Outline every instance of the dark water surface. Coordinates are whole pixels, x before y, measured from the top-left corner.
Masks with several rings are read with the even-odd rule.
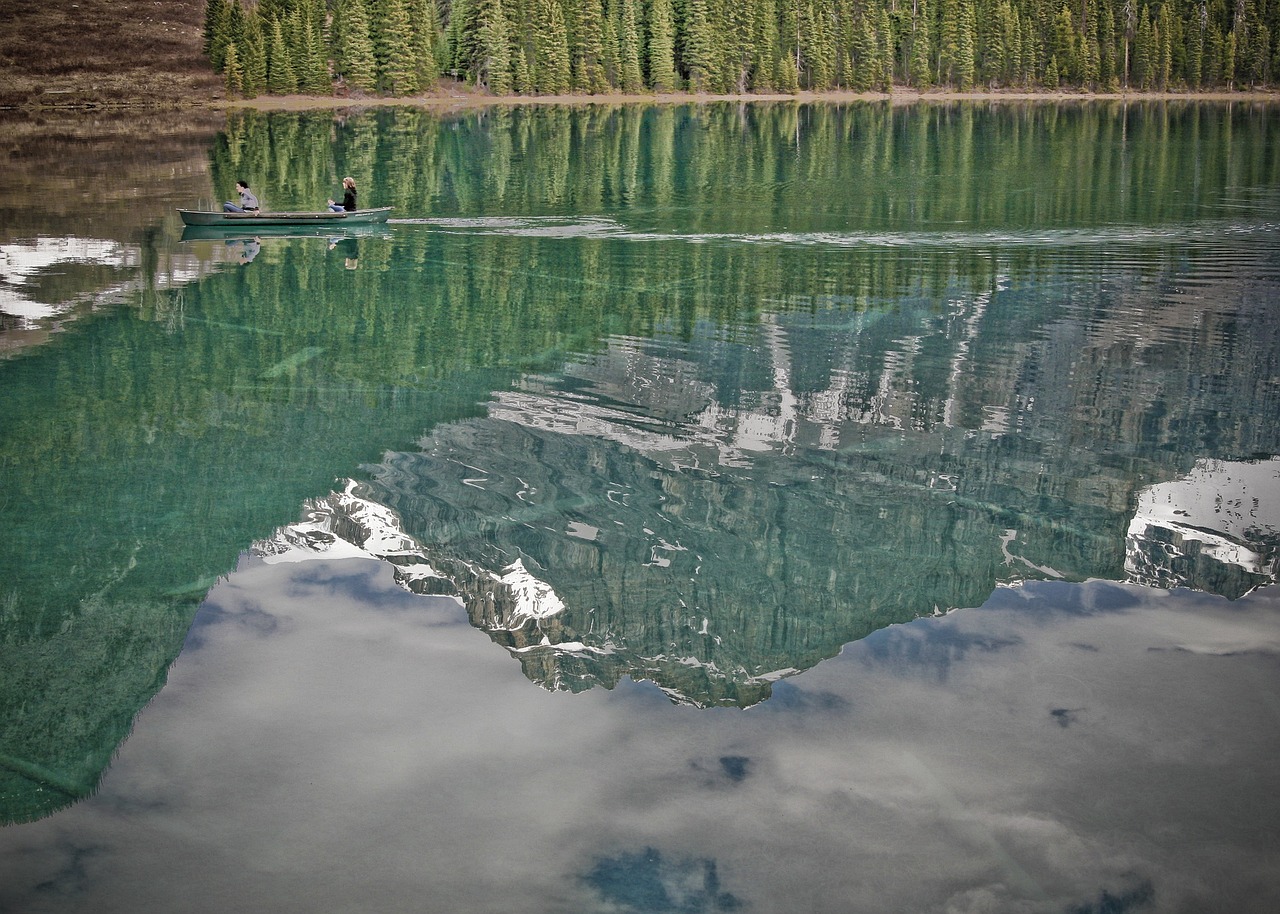
[[[1280,593],[1280,108],[1168,104],[1053,106],[742,106],[499,110],[447,117],[400,109],[355,116],[245,114],[149,179],[137,207],[75,205],[97,176],[49,183],[49,213],[6,212],[0,247],[0,822],[0,911],[1270,911],[1280,907]],[[365,204],[395,206],[391,225],[351,235],[184,236],[171,207],[226,199],[241,176],[274,208],[312,208],[355,175]]]

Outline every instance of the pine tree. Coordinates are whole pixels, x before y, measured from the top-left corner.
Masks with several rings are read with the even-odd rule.
[[[805,57],[808,62],[808,84],[811,89],[821,91],[829,89],[834,81],[836,57],[832,18],[825,0],[810,0],[805,7],[807,46]],[[879,66],[878,52],[872,60],[872,80],[876,82]],[[874,36],[874,23],[869,23]]]
[[[932,49],[929,30],[929,9],[926,0],[917,0],[911,19],[909,76],[911,84],[919,89],[928,88],[932,83],[932,72],[930,64],[932,57]]]
[[[888,11],[882,6],[877,13],[877,32],[879,40],[879,57],[880,67],[877,85],[882,91],[887,92],[891,90],[894,82],[894,49],[896,42]]]
[[[233,40],[226,46],[224,57],[224,67],[223,71],[225,87],[229,93],[236,94],[240,93],[243,85],[243,72],[240,66],[236,44]]]
[[[1145,91],[1153,87],[1155,80],[1156,54],[1155,40],[1151,23],[1144,6],[1141,14],[1134,46],[1133,73],[1133,83]]]
[[[778,61],[775,82],[779,91],[792,94],[799,92],[799,75],[795,58],[790,54],[782,54]]]
[[[1024,84],[1029,85],[1040,76],[1044,63],[1044,56],[1038,43],[1036,30],[1030,16],[1024,16],[1022,20]]]
[[[446,52],[447,68],[455,78],[466,78],[475,56],[475,36],[471,28],[472,22],[472,5],[477,0],[452,0],[449,22],[446,34]],[[375,30],[374,39],[377,47],[378,38]]]
[[[937,64],[936,69],[939,80],[943,83],[953,85],[958,84],[958,60],[960,52],[960,19],[958,5],[958,0],[941,0],[938,30]]]
[[[434,84],[440,76],[440,66],[435,52],[440,41],[440,22],[435,0],[409,0],[408,10],[413,37],[412,42],[419,88],[426,88]]]
[[[340,36],[337,52],[338,71],[352,88],[365,92],[372,91],[376,85],[376,64],[367,11],[364,0],[345,0],[340,9],[341,27],[335,30]]]
[[[973,0],[958,0],[959,14],[959,42],[957,66],[959,88],[966,90],[973,88],[976,70],[976,43],[977,27]]]
[[[757,0],[752,5],[752,23],[753,53],[750,87],[753,92],[766,93],[774,91],[774,81],[778,40],[775,0]]]
[[[279,19],[273,19],[271,23],[271,36],[268,44],[267,67],[267,87],[270,94],[289,94],[295,92],[298,87],[297,78],[287,44],[284,37],[284,29]]]
[[[862,13],[855,19],[851,51],[852,55],[852,64],[850,82],[850,87],[859,92],[864,92],[870,89],[875,79],[878,60],[876,37],[869,18],[866,13]]]
[[[476,74],[477,82],[483,85],[494,95],[509,94],[511,86],[510,45],[508,24],[500,0],[487,0],[480,5],[484,13],[479,20],[477,43],[480,53]]]
[[[404,0],[382,0],[381,11],[380,46],[375,46],[375,58],[378,64],[378,85],[391,95],[410,95],[418,90],[418,65],[414,48],[413,30]]]
[[[259,16],[255,11],[245,14],[244,25],[244,42],[242,92],[247,97],[254,97],[266,91],[267,56],[266,45]]]
[[[1059,69],[1056,58],[1051,56],[1043,77],[1043,85],[1047,88],[1054,89],[1058,88],[1060,81]]]
[[[1200,20],[1200,15],[1208,12],[1202,0],[1196,13],[1185,32],[1186,44],[1186,75],[1189,86],[1193,89],[1199,88],[1202,83],[1203,66],[1205,49],[1205,32]]]
[[[710,22],[707,17],[706,0],[687,0],[685,8],[686,12],[683,31],[684,39],[681,55],[690,89],[696,92],[703,92],[708,90],[712,75],[713,57],[713,45]]]
[[[619,11],[615,8],[620,5],[619,0],[606,0],[602,3],[603,11],[601,27],[602,55],[602,66],[607,87],[616,87],[621,83],[621,54],[618,37],[618,27]]]
[[[980,29],[977,73],[979,81],[988,85],[996,85],[1005,74],[1006,47],[1006,26],[1008,14],[1008,4],[1002,2],[990,10],[990,17]]]
[[[300,88],[307,93],[318,94],[328,92],[331,87],[323,28],[323,22],[325,14],[323,0],[306,0],[296,7],[291,15],[292,57]]]
[[[1234,30],[1226,36],[1222,54],[1222,63],[1221,80],[1229,89],[1234,89],[1237,47],[1237,40]]]
[[[570,89],[571,68],[565,19],[559,0],[536,0],[536,21],[533,33],[534,58],[533,81],[536,92],[547,94],[563,94]]]
[[[571,37],[571,49],[575,87],[592,94],[604,93],[608,88],[604,66],[603,27],[603,13],[600,0],[577,0],[577,14],[576,27]]]
[[[1073,14],[1067,5],[1063,4],[1055,17],[1050,54],[1057,61],[1060,79],[1070,83],[1078,82],[1080,78],[1079,53],[1077,46],[1077,38]]]
[[[215,70],[221,69],[220,62],[225,59],[226,38],[223,33],[229,12],[226,5],[237,0],[207,0],[203,29],[203,52],[214,64]]]
[[[1115,91],[1120,87],[1116,61],[1116,38],[1115,19],[1110,0],[1103,0],[1096,19],[1097,25],[1097,37],[1099,49],[1099,83],[1104,91]]]
[[[675,65],[675,27],[671,0],[652,0],[649,7],[649,38],[648,51],[649,83],[651,88],[658,92],[671,92],[677,88],[677,75]]]
[[[641,68],[641,52],[637,4],[638,0],[620,0],[620,21],[619,48],[621,68],[620,77],[620,85],[624,92],[636,94],[643,89],[643,76]]]

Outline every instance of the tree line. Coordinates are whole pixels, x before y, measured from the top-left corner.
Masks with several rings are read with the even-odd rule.
[[[461,80],[497,95],[531,95],[669,92],[754,93],[935,87],[1118,90],[1200,90],[1269,87],[1280,66],[1280,0],[929,0],[207,0],[203,49],[231,92],[247,96],[296,93],[410,96],[429,91],[443,79]]]

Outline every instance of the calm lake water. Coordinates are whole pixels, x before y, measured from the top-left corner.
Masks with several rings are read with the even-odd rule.
[[[224,128],[181,140],[24,138],[10,154],[38,202],[0,205],[0,823],[0,911],[877,912],[1276,911],[1280,902],[1280,205],[1280,106],[1098,103],[1075,105],[747,105],[232,116]],[[273,209],[317,208],[349,173],[367,205],[395,206],[389,225],[343,234],[202,235],[181,229],[174,207],[216,206],[243,177]]]

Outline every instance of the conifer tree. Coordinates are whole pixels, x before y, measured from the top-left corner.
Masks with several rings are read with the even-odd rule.
[[[876,36],[868,15],[864,12],[859,14],[855,20],[852,44],[852,66],[849,86],[857,92],[864,92],[870,89],[875,79],[878,60]]]
[[[1221,81],[1230,89],[1234,89],[1237,47],[1236,33],[1233,31],[1225,37],[1222,55],[1222,64]]]
[[[777,67],[777,72],[775,78],[775,83],[779,91],[793,94],[799,91],[799,73],[796,63],[796,58],[790,53],[779,56]]]
[[[1005,64],[1005,28],[1007,4],[1002,2],[987,8],[987,17],[979,20],[979,36],[976,73],[976,78],[982,83],[989,85],[996,85],[1002,77]]]
[[[601,30],[602,49],[602,67],[604,71],[606,86],[617,87],[621,79],[621,54],[618,37],[618,28],[620,12],[617,8],[620,4],[617,0],[604,0]]]
[[[1021,59],[1022,63],[1022,84],[1030,84],[1039,74],[1042,57],[1038,52],[1035,27],[1029,15],[1021,17],[1022,47]]]
[[[765,93],[773,91],[778,41],[778,28],[776,14],[775,0],[757,0],[751,5],[752,15],[753,57],[751,67],[751,80],[750,87],[754,92]]]
[[[244,43],[242,93],[247,97],[254,97],[266,91],[266,74],[267,70],[265,41],[261,26],[261,21],[256,11],[246,13],[244,20]]]
[[[1078,82],[1080,76],[1079,57],[1074,17],[1065,2],[1059,9],[1054,21],[1050,53],[1058,65],[1060,78],[1070,83]]]
[[[1172,68],[1174,37],[1174,19],[1172,13],[1172,4],[1166,0],[1161,6],[1155,25],[1156,49],[1157,47],[1155,75],[1157,85],[1163,89],[1169,86],[1172,74]]]
[[[1186,78],[1190,87],[1196,89],[1201,87],[1205,46],[1205,34],[1200,15],[1207,14],[1205,3],[1201,0],[1198,9],[1193,13],[1193,18],[1185,32],[1186,46]]]
[[[680,54],[690,89],[696,92],[704,92],[710,88],[713,63],[713,45],[710,22],[707,16],[707,0],[687,0],[685,7],[685,20],[683,24],[684,43]]]
[[[500,0],[484,0],[479,7],[481,14],[478,19],[477,44],[480,55],[475,71],[476,81],[496,96],[509,93],[511,87],[510,44],[508,24]]]
[[[675,64],[675,24],[671,0],[651,0],[649,8],[649,41],[647,54],[649,82],[651,88],[658,92],[671,92],[677,88],[677,76]]]
[[[447,67],[454,78],[465,78],[469,72],[470,62],[475,58],[472,7],[474,0],[452,0],[448,27],[446,33],[446,53]],[[377,36],[375,32],[375,46],[377,43]]]
[[[415,53],[413,31],[405,0],[381,0],[381,27],[378,31],[380,44],[375,46],[375,58],[378,64],[378,85],[390,95],[410,95],[418,90],[418,64]]]
[[[1134,45],[1133,74],[1133,82],[1141,89],[1146,90],[1152,88],[1155,80],[1156,48],[1151,22],[1144,7],[1141,13]]]
[[[574,32],[570,37],[573,66],[573,76],[576,87],[594,95],[608,90],[604,67],[603,14],[601,0],[576,0],[577,17]]]
[[[1099,49],[1099,64],[1098,77],[1100,85],[1104,91],[1114,91],[1120,88],[1116,60],[1116,35],[1115,20],[1111,0],[1102,0],[1097,19],[1097,37]]]
[[[1223,82],[1225,70],[1224,60],[1226,52],[1226,44],[1223,34],[1215,26],[1207,31],[1205,59],[1202,70],[1204,74],[1203,79],[1206,85],[1215,86],[1219,85]]]
[[[536,13],[536,23],[533,34],[534,61],[533,80],[535,91],[544,94],[562,94],[570,89],[571,69],[566,24],[559,0],[537,0],[535,7]]]
[[[221,70],[222,62],[225,58],[226,37],[225,32],[230,12],[227,4],[238,0],[207,0],[203,30],[203,52],[210,60],[216,70]]]
[[[835,45],[832,33],[832,23],[825,0],[809,0],[802,9],[803,22],[802,31],[804,38],[804,58],[807,62],[807,83],[809,88],[818,91],[828,90],[833,83],[835,71]],[[878,75],[879,64],[878,54],[874,54],[871,62],[873,83]],[[874,32],[874,20],[869,20],[873,36]]]
[[[927,0],[918,0],[914,5],[911,19],[909,76],[911,84],[920,89],[928,88],[932,83],[932,71],[930,63],[932,58],[929,24],[930,18]]]
[[[268,91],[272,94],[287,94],[295,92],[299,86],[288,46],[285,40],[283,27],[279,19],[272,19],[271,24],[271,35],[268,45],[267,70],[267,81]]]
[[[227,44],[224,54],[224,67],[223,71],[225,87],[229,93],[240,94],[243,83],[243,73],[239,60],[236,43],[233,41]]]
[[[364,92],[372,91],[376,85],[376,64],[367,11],[364,0],[344,0],[335,22],[340,18],[342,24],[335,31],[340,36],[337,51],[337,70],[351,87]]]
[[[290,17],[292,41],[291,54],[300,89],[311,94],[325,93],[331,88],[323,29],[324,9],[323,0],[305,0],[295,7]]]
[[[641,68],[641,52],[638,9],[638,0],[620,0],[620,24],[619,41],[620,67],[620,85],[624,92],[637,93],[643,89],[643,76]]]
[[[1056,57],[1051,56],[1045,70],[1043,78],[1043,84],[1046,88],[1055,89],[1060,85],[1060,75]]]
[[[427,88],[436,82],[440,75],[440,68],[437,56],[437,47],[440,41],[440,22],[435,0],[409,0],[407,11],[409,15],[413,39],[412,43],[419,88]]]
[[[879,56],[880,70],[877,85],[883,92],[889,92],[892,88],[894,81],[894,50],[896,42],[891,21],[887,9],[882,6],[879,10],[877,16],[877,31],[879,39]]]
[[[973,87],[976,70],[976,43],[977,29],[974,4],[973,0],[958,0],[959,14],[959,52],[957,63],[959,86],[963,91]]]
[[[1006,3],[1005,7],[1006,15],[1005,66],[1002,78],[1006,85],[1011,85],[1023,82],[1023,76],[1021,20],[1013,6]]]

